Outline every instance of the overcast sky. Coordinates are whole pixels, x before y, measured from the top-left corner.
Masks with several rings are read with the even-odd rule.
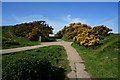
[[[93,27],[96,26],[101,25],[105,25],[114,30],[111,32],[117,33],[118,31],[118,2],[3,2],[2,5],[2,19],[3,25],[14,25],[19,23],[35,21],[40,20],[45,20],[49,25],[53,26],[54,30],[54,34],[55,33],[61,29],[66,25],[66,26],[72,22],[79,22],[87,24]]]

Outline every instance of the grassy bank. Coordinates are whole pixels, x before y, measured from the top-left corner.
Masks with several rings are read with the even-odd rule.
[[[78,51],[80,55],[83,59],[84,60],[85,60],[86,70],[91,74],[89,75],[93,78],[118,78],[118,63],[119,49],[120,41],[119,42],[118,37],[120,37],[120,34],[112,34],[108,36],[103,40],[102,39],[100,43],[103,44],[93,48],[83,48],[83,47],[78,45],[78,44],[73,43],[72,46]]]
[[[2,63],[3,63],[2,69],[3,71],[3,80],[62,80],[67,79],[65,75],[66,75],[66,73],[70,72],[70,67],[68,66],[67,55],[65,50],[64,47],[60,46],[48,46],[50,47],[45,47],[39,48],[32,50],[17,52],[5,55],[3,55],[3,59]]]
[[[72,42],[72,39],[69,39],[64,36],[61,38],[61,39],[68,42]]]
[[[2,29],[2,47],[3,49],[14,48],[19,47],[28,46],[37,45],[41,43],[37,41],[30,41],[27,39],[23,37],[19,37],[15,35],[14,34],[12,30],[12,26],[3,26]]]

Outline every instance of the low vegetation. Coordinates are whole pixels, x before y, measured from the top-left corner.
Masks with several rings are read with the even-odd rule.
[[[72,42],[72,39],[68,39],[67,37],[63,36],[61,39],[68,42]]]
[[[120,56],[119,54],[120,52],[119,48],[120,48],[118,45],[120,45],[120,40],[119,42],[118,37],[120,37],[120,34],[110,34],[109,36],[105,37],[106,38],[100,41],[101,45],[95,47],[89,48],[85,48],[82,46],[77,45],[79,44],[73,43],[72,45],[79,53],[83,60],[85,60],[86,70],[91,74],[89,75],[93,78],[118,78],[118,65],[119,67],[118,62],[118,56]]]
[[[2,72],[3,70],[2,74],[3,78],[2,80],[62,80],[66,79],[67,80],[66,75],[66,73],[70,72],[70,67],[68,66],[69,64],[67,60],[67,55],[64,48],[65,47],[59,46],[55,45],[57,46],[52,46],[39,48],[32,50],[17,52],[4,55],[3,54],[2,60],[3,58]]]

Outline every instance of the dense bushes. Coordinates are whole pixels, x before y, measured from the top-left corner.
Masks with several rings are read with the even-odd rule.
[[[30,23],[24,23],[15,25],[13,28],[13,32],[18,36],[26,37],[27,38],[32,41],[37,41],[39,38],[39,36],[46,37],[48,37],[49,34],[53,34],[52,33],[53,28],[47,24],[46,23],[45,21],[34,21]]]
[[[81,33],[87,29],[91,29],[91,27],[85,24],[77,23],[72,23],[67,27],[68,26],[64,26],[64,28],[57,33],[60,37],[63,37],[64,36],[68,38],[69,39],[73,39],[73,37],[74,37]]]
[[[85,31],[81,34],[79,34],[73,38],[73,41],[77,43],[86,47],[96,45],[98,44],[99,38],[98,38],[94,35],[90,35],[89,32],[91,31]]]
[[[73,39],[74,42],[79,44],[80,45],[85,46],[83,47],[88,47],[97,45],[99,42],[99,40],[103,39],[108,33],[110,31],[112,31],[112,29],[110,29],[103,25],[99,26],[92,27],[87,25],[87,24],[76,23],[72,23],[67,27],[65,26],[62,30],[57,33],[57,35],[59,35],[61,37],[65,36],[65,37],[69,39]]]
[[[55,38],[45,37],[41,37],[41,42],[53,42],[57,40]]]
[[[44,59],[42,59],[35,57],[31,57],[29,58],[27,57],[22,59],[20,58],[16,60],[12,60],[14,61],[8,62],[10,63],[6,65],[3,69],[3,79],[1,80],[55,80],[56,78],[56,76],[54,75],[61,74],[60,71],[63,71],[62,75],[63,74],[64,76],[64,72],[65,70],[61,68],[57,68],[57,67],[51,65],[51,64],[48,60],[43,58]]]
[[[50,70],[50,63],[48,61],[44,61],[39,59],[35,59],[34,57],[29,57],[31,58],[26,57],[28,58],[19,59],[8,62],[10,63],[5,66],[3,65],[4,66],[3,71],[3,80],[19,80],[17,79],[22,80],[27,80],[40,79],[41,80],[42,77],[40,77],[40,75],[43,76],[44,77],[48,77],[44,75],[48,75],[50,73],[46,74],[45,73],[47,72],[43,71],[42,73],[42,70],[47,69],[48,73]]]

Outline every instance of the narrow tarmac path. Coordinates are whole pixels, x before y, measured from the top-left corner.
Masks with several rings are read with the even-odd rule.
[[[60,45],[60,42],[44,42],[46,43],[41,43],[41,45],[30,46],[24,47],[15,48],[7,49],[0,50],[0,54],[5,54],[13,52],[23,51],[37,48],[42,47],[49,46],[53,44],[54,45]]]
[[[82,63],[80,62],[84,62],[81,58],[76,50],[71,46],[72,42],[66,42],[62,40],[58,39],[58,42],[45,42],[41,43],[41,45],[32,46],[26,47],[16,48],[10,49],[0,50],[1,53],[2,51],[2,54],[6,54],[7,53],[21,51],[28,50],[36,48],[48,46],[53,45],[59,45],[64,46],[65,50],[66,50],[69,62],[69,66],[70,66],[72,71],[71,72],[67,74],[68,78],[72,79],[71,80],[75,79],[73,80],[80,80],[77,78],[90,78],[89,74],[85,71],[85,65]]]

